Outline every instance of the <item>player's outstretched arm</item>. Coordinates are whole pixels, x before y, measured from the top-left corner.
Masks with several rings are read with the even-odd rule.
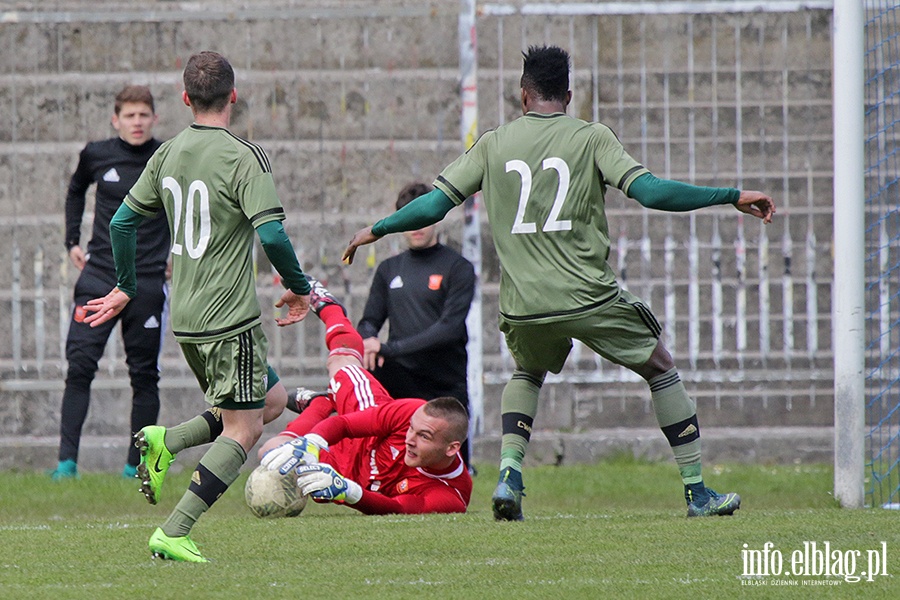
[[[370,226],[357,231],[354,235],[342,255],[342,261],[346,264],[352,264],[356,251],[361,246],[370,244],[378,240],[382,236],[377,236],[372,233],[372,227]]]
[[[303,320],[309,312],[309,301],[310,285],[303,273],[291,243],[280,221],[268,221],[258,226],[256,230],[263,248],[270,261],[281,276],[284,284],[287,289],[276,304],[276,309],[286,305],[288,309],[287,316],[275,319],[278,326],[286,326]]]
[[[347,264],[351,264],[357,248],[376,241],[381,237],[390,233],[416,230],[436,223],[441,220],[455,205],[451,199],[439,189],[435,188],[429,192],[415,199],[391,215],[379,221],[370,227],[359,230],[354,236],[342,256],[342,260]]]
[[[296,469],[298,487],[304,496],[310,496],[316,502],[321,503],[356,504],[361,498],[363,494],[362,486],[353,481],[344,477],[329,465],[321,464],[301,465]]]
[[[307,434],[307,436],[301,436],[268,451],[261,459],[261,464],[271,471],[278,470],[283,476],[299,465],[306,464],[313,464],[318,462],[321,450],[327,450],[329,446],[326,440],[315,434]]]
[[[734,205],[736,209],[742,212],[756,217],[762,219],[765,224],[770,223],[776,210],[773,199],[759,191],[743,190],[740,194],[738,201]]]
[[[747,190],[742,191],[732,188],[719,188],[698,186],[676,181],[657,178],[650,173],[644,173],[633,181],[627,191],[628,195],[647,208],[675,212],[689,211],[713,205],[732,204],[740,211],[763,220],[766,224],[770,223],[775,211],[775,205],[772,198],[760,192]]]
[[[302,321],[307,315],[309,311],[309,294],[303,295],[298,295],[290,290],[286,290],[279,300],[276,302],[275,307],[280,309],[283,305],[288,307],[288,314],[284,317],[276,317],[276,324],[283,327],[289,325]]]

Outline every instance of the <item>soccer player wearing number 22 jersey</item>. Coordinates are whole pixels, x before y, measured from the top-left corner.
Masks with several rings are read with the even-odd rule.
[[[729,203],[740,211],[770,222],[776,208],[771,198],[761,192],[696,186],[657,178],[627,153],[613,132],[601,123],[590,123],[565,115],[572,94],[568,87],[570,64],[568,53],[557,47],[531,47],[524,55],[521,89],[522,117],[484,134],[468,151],[443,170],[434,183],[435,190],[416,199],[396,213],[356,233],[344,253],[344,261],[351,262],[357,248],[387,234],[421,228],[439,220],[469,196],[481,190],[501,267],[499,308],[500,327],[517,366],[501,397],[502,438],[499,480],[491,501],[496,520],[522,520],[522,466],[537,411],[538,397],[547,372],[560,372],[576,338],[602,357],[631,370],[647,381],[658,423],[671,446],[681,476],[689,516],[730,515],[740,506],[740,497],[735,493],[717,494],[705,486],[701,473],[700,433],[695,404],[686,391],[671,356],[660,338],[661,328],[648,305],[619,286],[608,260],[610,241],[605,205],[606,186],[614,186],[646,207],[669,211],[683,211]]]

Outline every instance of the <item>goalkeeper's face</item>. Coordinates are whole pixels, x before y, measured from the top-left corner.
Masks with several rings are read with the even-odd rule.
[[[410,420],[410,425],[406,435],[406,447],[405,464],[411,467],[442,468],[450,466],[459,449],[460,441],[449,441],[449,424],[445,419],[431,416],[425,413],[424,406],[416,410]]]

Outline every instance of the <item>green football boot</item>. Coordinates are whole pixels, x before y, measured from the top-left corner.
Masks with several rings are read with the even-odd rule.
[[[144,494],[150,504],[154,505],[158,503],[163,482],[167,472],[175,457],[166,447],[164,443],[166,428],[161,426],[146,426],[135,435],[135,446],[141,451],[141,459],[137,469],[138,477],[141,481],[140,491]]]
[[[178,537],[169,537],[163,532],[161,528],[157,528],[149,540],[149,547],[152,553],[152,557],[170,560],[189,562],[205,563],[209,561],[202,556],[194,542],[188,536]]]
[[[707,495],[706,498],[698,498],[693,501],[689,501],[687,516],[690,517],[713,516],[730,516],[740,508],[741,500],[740,496],[735,493],[718,494],[709,488],[706,488]]]
[[[495,520],[518,521],[523,521],[524,517],[521,507],[521,500],[525,495],[520,471],[510,468],[506,468],[501,472],[498,484],[492,496],[493,515]]]

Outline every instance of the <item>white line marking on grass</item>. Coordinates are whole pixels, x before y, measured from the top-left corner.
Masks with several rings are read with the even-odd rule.
[[[673,582],[684,584],[692,584],[709,582],[714,580],[708,578],[673,578]]]
[[[374,580],[368,579],[364,580],[367,585],[406,585],[413,586],[424,585],[428,586],[441,585],[446,585],[448,582],[440,581],[427,581],[421,578],[413,581],[385,580],[376,579]]]
[[[577,519],[582,521],[587,520],[608,520],[613,518],[612,515],[604,514],[578,514],[580,515],[558,513],[555,515],[539,515],[533,516],[529,515],[525,518],[529,520],[566,520]]]

